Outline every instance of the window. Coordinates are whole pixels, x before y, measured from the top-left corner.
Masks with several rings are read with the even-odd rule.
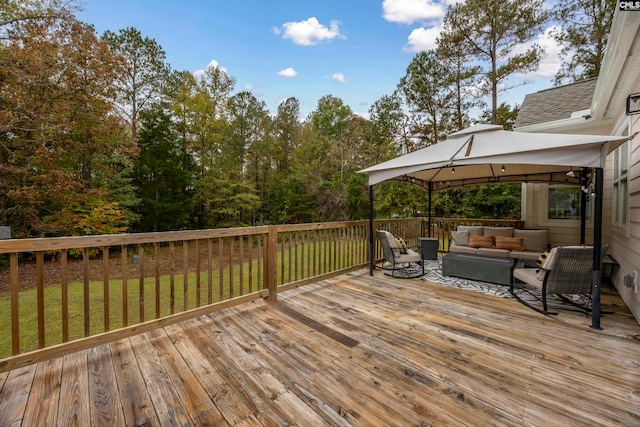
[[[613,222],[615,226],[626,227],[628,219],[628,175],[629,153],[629,142],[627,141],[617,148],[614,152],[613,179]]]
[[[547,195],[547,220],[581,220],[581,195],[582,191],[580,187],[557,185],[549,185]],[[591,218],[591,197],[587,197],[586,202],[587,219]]]

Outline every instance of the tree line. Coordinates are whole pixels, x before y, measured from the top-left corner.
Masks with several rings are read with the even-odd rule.
[[[544,51],[534,43],[524,52],[521,47],[534,39],[552,19],[557,23],[555,36],[564,46],[565,61],[555,80],[557,84],[597,76],[616,2],[572,0],[546,10],[541,0],[469,0],[449,8],[436,49],[416,53],[393,93],[382,97],[371,106],[368,120],[357,115],[340,98],[327,94],[307,117],[301,117],[299,100],[290,96],[273,113],[249,91],[235,91],[235,79],[219,67],[211,66],[201,75],[172,69],[160,44],[131,27],[98,35],[93,27],[76,19],[77,5],[61,0],[10,0],[0,3],[0,225],[11,225],[15,237],[76,235],[360,219],[368,217],[367,178],[356,171],[443,140],[447,134],[477,122],[503,124],[507,129],[514,121],[518,107],[497,102],[501,93],[508,90],[511,75],[536,70]],[[512,218],[519,216],[519,185],[490,185],[438,192],[434,202],[434,215]],[[376,216],[426,215],[427,210],[425,192],[410,186],[390,183],[375,186]],[[482,111],[477,117],[469,117],[470,111]]]

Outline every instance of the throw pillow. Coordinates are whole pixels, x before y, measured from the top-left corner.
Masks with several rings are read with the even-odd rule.
[[[466,231],[455,231],[451,232],[451,235],[454,242],[456,246],[468,246],[469,242],[469,232],[465,230]]]
[[[408,250],[406,242],[403,238],[399,236],[395,236],[395,238],[398,244],[399,252],[402,254],[407,254],[408,252]]]
[[[495,236],[495,249],[505,249],[513,251],[522,251],[523,249],[522,238],[515,237]]]
[[[547,255],[545,260],[537,272],[537,273],[536,277],[540,280],[544,280],[547,271],[552,269],[553,267],[554,258],[556,253],[556,249],[554,247]]]
[[[469,247],[476,248],[493,248],[494,236],[483,236],[469,235]]]
[[[545,251],[539,256],[536,262],[536,264],[538,268],[542,267],[542,266],[546,260],[549,254],[549,251]]]

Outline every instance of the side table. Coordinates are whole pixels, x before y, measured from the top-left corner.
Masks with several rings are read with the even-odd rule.
[[[436,260],[438,253],[438,238],[429,238],[419,237],[418,241],[423,260]]]

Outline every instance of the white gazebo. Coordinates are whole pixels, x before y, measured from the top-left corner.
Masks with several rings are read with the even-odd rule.
[[[429,205],[432,191],[442,190],[463,186],[490,183],[513,183],[532,182],[559,183],[584,186],[585,191],[595,196],[594,233],[594,254],[592,292],[593,300],[592,327],[600,330],[600,262],[602,238],[602,216],[603,170],[607,155],[629,138],[620,136],[529,133],[507,131],[496,125],[477,125],[452,134],[444,141],[362,170],[369,178],[370,216],[370,273],[373,274],[373,185],[387,181],[403,181],[422,187],[429,192]],[[429,223],[432,207],[429,206]]]

